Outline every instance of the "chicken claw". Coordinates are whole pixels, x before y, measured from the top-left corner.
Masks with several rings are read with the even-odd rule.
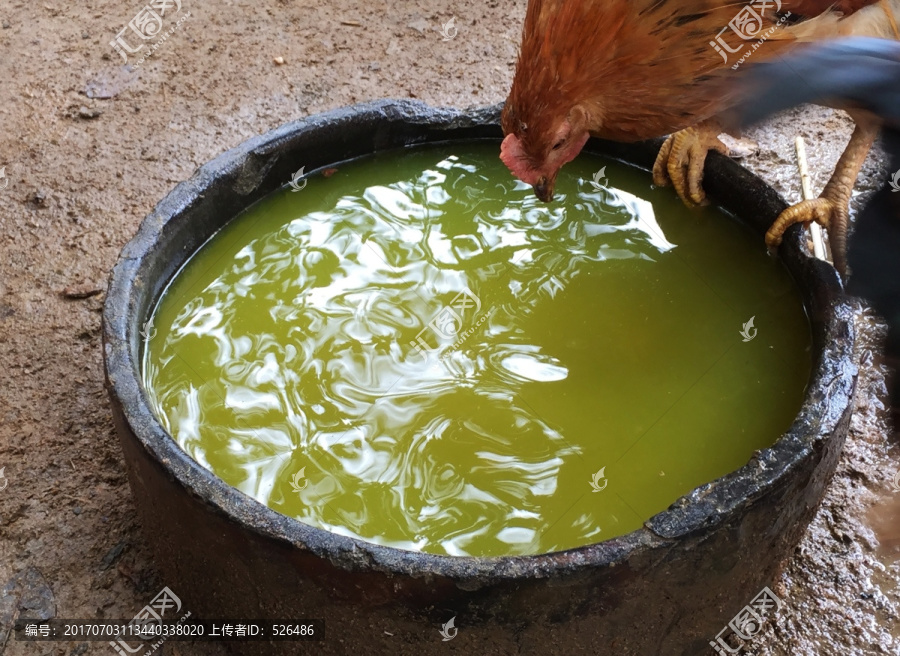
[[[766,233],[766,243],[771,248],[775,248],[781,243],[784,232],[795,223],[808,223],[814,220],[827,229],[835,268],[843,275],[847,273],[847,229],[849,221],[849,205],[856,179],[880,128],[880,124],[868,117],[855,117],[857,124],[849,142],[840,158],[831,178],[823,190],[819,198],[801,202],[783,211]]]
[[[706,196],[702,188],[703,172],[707,153],[712,150],[728,155],[728,148],[717,138],[720,131],[718,125],[712,122],[705,122],[682,130],[668,137],[660,150],[653,168],[653,182],[658,186],[667,186],[670,182],[674,185],[676,192],[685,204],[689,206],[705,204]]]
[[[826,229],[828,234],[835,266],[842,274],[846,272],[846,236],[849,217],[849,194],[846,199],[838,197],[829,198],[824,193],[819,198],[803,201],[783,211],[765,234],[766,245],[771,249],[775,249],[781,244],[784,233],[789,227],[797,223],[808,224],[814,220]]]

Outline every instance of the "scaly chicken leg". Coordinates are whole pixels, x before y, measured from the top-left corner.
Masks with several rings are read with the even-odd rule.
[[[671,181],[678,195],[687,206],[705,204],[706,198],[702,185],[704,167],[707,154],[711,149],[727,155],[729,149],[717,138],[722,132],[720,123],[714,118],[699,123],[695,126],[681,130],[669,136],[661,148],[653,167],[653,182],[658,186],[667,186]]]
[[[766,234],[766,243],[771,249],[780,245],[784,232],[792,225],[799,222],[808,223],[814,219],[827,229],[836,269],[842,274],[846,273],[847,228],[849,215],[849,204],[857,177],[880,129],[880,122],[872,118],[857,116],[855,129],[847,146],[841,156],[829,181],[818,198],[801,202],[782,212]]]
[[[849,205],[856,179],[880,129],[880,123],[867,116],[854,116],[857,125],[830,179],[819,198],[800,202],[781,213],[766,234],[766,244],[773,249],[781,243],[784,232],[795,223],[808,223],[815,220],[828,231],[835,266],[841,274],[846,274],[846,254]],[[707,153],[712,149],[727,155],[728,149],[717,137],[721,133],[720,124],[714,118],[696,126],[679,131],[667,138],[658,155],[653,170],[654,185],[666,186],[671,182],[682,201],[688,206],[704,204],[706,198],[702,188],[703,168]]]

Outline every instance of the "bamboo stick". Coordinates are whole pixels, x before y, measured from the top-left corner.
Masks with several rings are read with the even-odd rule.
[[[798,136],[795,141],[798,165],[800,175],[803,200],[810,200],[814,199],[808,167],[805,147],[805,143],[802,137]],[[814,221],[810,223],[810,231],[813,244],[813,249],[815,257],[824,260],[829,261],[828,252],[824,239],[823,231],[819,224]]]

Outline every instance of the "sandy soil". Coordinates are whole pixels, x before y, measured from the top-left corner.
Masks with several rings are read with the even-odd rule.
[[[415,97],[434,104],[464,106],[502,101],[510,81],[524,0],[507,3],[461,0],[447,5],[433,1],[337,0],[327,3],[298,0],[226,1],[214,4],[183,0],[181,15],[191,14],[139,70],[127,69],[109,43],[145,3],[68,3],[9,1],[0,6],[0,164],[7,180],[0,177],[0,469],[0,611],[0,652],[11,654],[58,654],[113,653],[105,643],[7,643],[5,630],[19,608],[65,618],[132,617],[165,583],[156,572],[139,530],[104,390],[100,346],[100,318],[107,275],[119,251],[157,200],[208,159],[252,136],[302,116],[349,103],[381,97]],[[776,623],[743,651],[758,654],[900,654],[896,557],[880,557],[863,513],[878,497],[890,494],[889,482],[897,466],[884,418],[884,379],[877,361],[878,324],[861,314],[863,379],[850,440],[825,502],[776,588],[787,603]],[[752,134],[761,141],[761,151],[745,160],[793,201],[800,197],[793,167],[793,136],[805,134],[818,189],[824,183],[850,130],[847,118],[829,109],[795,110]],[[866,166],[861,187],[870,189],[884,179],[876,157]],[[455,15],[456,37],[444,41],[438,30]],[[189,648],[168,643],[159,653],[189,654]],[[758,591],[735,590],[733,594],[749,601]],[[164,17],[165,30],[176,24],[177,17]]]

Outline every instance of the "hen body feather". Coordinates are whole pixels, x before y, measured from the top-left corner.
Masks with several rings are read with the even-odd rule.
[[[877,0],[782,0],[780,15],[774,12],[778,3],[757,1],[754,6],[768,5],[756,34],[769,36],[763,43],[744,40],[727,26],[749,3],[717,0],[530,0],[524,24],[521,48],[512,87],[501,117],[504,133],[515,137],[505,140],[503,158],[515,174],[533,185],[542,177],[553,179],[559,167],[577,155],[580,145],[564,156],[553,159],[554,144],[566,133],[566,121],[573,107],[579,107],[589,135],[617,141],[635,141],[667,135],[715,116],[734,104],[738,91],[729,83],[737,54],[726,62],[711,44],[720,34],[731,49],[751,50],[754,62],[773,58],[793,46],[795,42],[856,33],[862,13],[881,12],[875,23],[885,23],[882,8],[872,5]],[[777,28],[778,21],[790,11],[790,16]]]

